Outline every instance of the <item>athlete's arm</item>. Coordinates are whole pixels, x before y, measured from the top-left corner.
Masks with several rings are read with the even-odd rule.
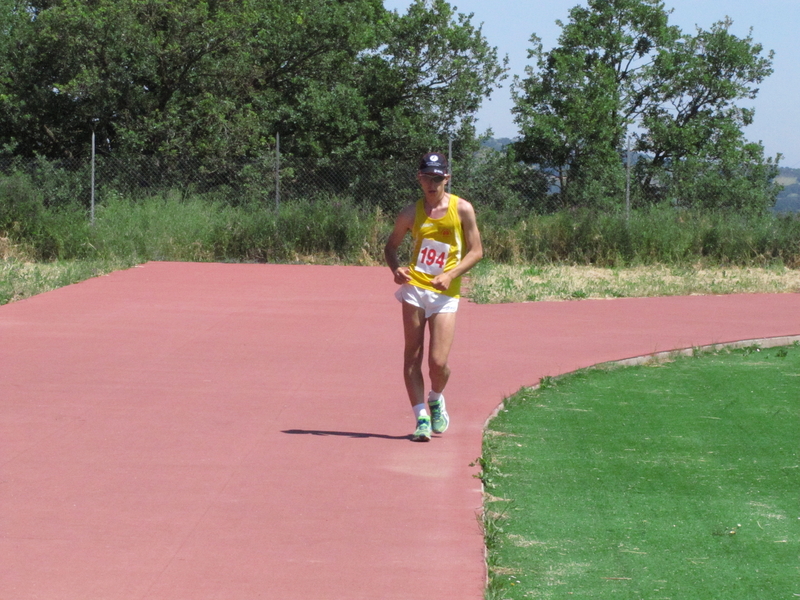
[[[393,230],[389,237],[384,249],[384,254],[386,262],[393,274],[395,282],[399,285],[409,282],[411,280],[407,266],[400,266],[397,251],[407,232],[411,231],[414,223],[416,206],[412,204],[408,206],[401,211],[396,219]]]
[[[455,267],[435,277],[431,282],[434,287],[442,291],[447,290],[453,280],[467,272],[479,262],[483,256],[483,251],[481,239],[473,206],[466,200],[459,198],[458,211],[464,235],[466,252]]]

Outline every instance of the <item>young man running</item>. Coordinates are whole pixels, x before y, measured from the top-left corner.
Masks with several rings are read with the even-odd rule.
[[[455,320],[460,294],[461,277],[483,257],[482,244],[473,207],[468,201],[445,192],[450,176],[446,157],[440,153],[428,153],[422,157],[417,177],[423,192],[423,198],[403,209],[399,214],[385,248],[385,258],[399,288],[395,296],[401,301],[405,341],[404,358],[404,381],[416,418],[416,429],[411,440],[428,442],[432,432],[443,433],[450,423],[442,393],[449,378],[448,358],[455,332]],[[422,368],[426,324],[430,333],[428,365],[431,388],[426,409]],[[396,252],[409,231],[414,244],[410,264],[401,267]]]

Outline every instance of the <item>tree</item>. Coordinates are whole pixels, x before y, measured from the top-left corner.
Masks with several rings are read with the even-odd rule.
[[[725,157],[725,173],[760,171],[757,165],[766,164],[756,145],[746,143],[740,129],[751,121],[753,112],[735,107],[734,101],[755,96],[754,85],[770,74],[771,56],[761,57],[762,48],[749,38],[739,39],[728,32],[729,20],[715,25],[709,32],[700,30],[690,37],[668,22],[669,13],[660,0],[589,0],[587,7],[574,7],[559,39],[559,46],[545,53],[538,38],[532,36],[534,65],[526,69],[527,78],[514,82],[515,118],[523,134],[516,146],[519,157],[557,174],[561,183],[561,195],[564,205],[594,205],[608,198],[621,198],[624,180],[620,153],[630,131],[635,131],[635,151],[642,157],[637,166],[642,202],[668,197],[666,183],[689,162],[712,167]],[[762,184],[765,199],[773,193]]]
[[[386,21],[385,35],[379,50],[362,54],[360,78],[364,97],[369,98],[369,120],[372,126],[368,138],[369,147],[378,149],[383,156],[404,156],[412,147],[415,154],[434,149],[448,139],[454,139],[457,153],[467,154],[477,150],[478,144],[475,138],[474,115],[481,103],[506,76],[508,58],[498,61],[496,48],[489,46],[480,29],[471,24],[472,15],[457,14],[446,0],[415,0],[404,15],[390,14]]]
[[[558,48],[544,53],[540,40],[533,35],[534,47],[528,58],[536,58],[536,66],[526,68],[527,79],[517,81],[514,90],[516,121],[522,130],[522,140],[515,146],[521,158],[556,172],[561,183],[561,194],[567,204],[596,202],[607,196],[617,195],[623,184],[619,166],[619,151],[628,128],[640,104],[641,75],[653,49],[669,44],[677,35],[675,28],[668,26],[663,4],[655,0],[590,0],[587,7],[577,6],[570,11],[570,22],[563,24]]]
[[[3,19],[16,14],[12,36],[0,50],[0,139],[18,155],[56,158],[85,155],[90,128],[96,130],[101,153],[113,155],[190,156],[215,170],[272,153],[276,133],[281,133],[283,150],[303,157],[358,156],[368,153],[394,156],[441,142],[445,135],[473,136],[472,115],[502,72],[495,53],[466,16],[456,15],[444,0],[416,1],[404,17],[385,10],[380,0],[207,0],[193,3],[168,0],[2,0]]]
[[[302,116],[322,113],[338,94],[340,77],[346,80],[357,53],[375,40],[373,26],[382,7],[378,0],[261,2],[249,0],[221,0],[177,4],[168,0],[64,0],[37,5],[29,25],[4,63],[12,75],[7,91],[10,103],[25,107],[24,115],[3,127],[26,144],[17,151],[55,157],[80,153],[90,124],[95,122],[106,152],[175,153],[221,157],[253,154],[282,127],[289,128]]]
[[[773,205],[779,191],[774,184],[779,158],[765,160],[763,146],[745,140],[742,128],[752,123],[755,111],[735,105],[736,100],[755,98],[759,89],[754,87],[771,74],[772,52],[762,57],[763,46],[754,43],[751,36],[741,39],[728,32],[732,22],[727,19],[714,24],[709,31],[698,29],[695,36],[683,35],[669,48],[661,51],[648,69],[648,101],[643,105],[640,124],[645,134],[638,136],[635,149],[646,158],[637,166],[643,191],[653,199],[667,195],[676,204],[763,210]],[[674,185],[664,186],[670,180]]]

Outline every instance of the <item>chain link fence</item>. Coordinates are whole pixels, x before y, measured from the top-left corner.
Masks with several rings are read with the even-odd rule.
[[[77,201],[88,207],[93,200],[100,204],[112,197],[136,200],[176,194],[183,198],[198,197],[232,205],[259,203],[266,208],[275,207],[285,202],[342,199],[361,207],[393,213],[420,196],[416,175],[417,166],[414,160],[371,160],[331,158],[312,160],[277,154],[258,160],[235,159],[227,161],[215,161],[169,156],[141,156],[122,158],[97,155],[93,175],[90,159],[28,160],[0,156],[0,174],[25,173],[41,193],[46,206],[68,205]],[[503,152],[484,147],[468,159],[451,161],[452,174],[451,191],[471,201],[478,210],[487,209],[516,214],[534,213],[545,214],[567,207],[563,194],[559,194],[559,178],[535,167],[516,162]],[[631,202],[623,190],[613,202],[622,209]],[[715,190],[706,186],[697,193],[719,194],[741,193],[732,190]],[[624,168],[615,175],[624,178]],[[634,203],[638,197],[634,189]]]
[[[421,196],[416,177],[417,166],[415,161],[326,159],[312,161],[289,156],[274,156],[259,161],[239,160],[218,164],[190,158],[145,156],[122,158],[97,156],[92,177],[92,163],[89,159],[34,160],[0,157],[0,173],[7,176],[13,173],[25,173],[42,193],[45,204],[53,207],[78,201],[88,206],[93,197],[100,204],[112,196],[135,200],[178,193],[183,199],[196,196],[233,205],[257,202],[267,207],[275,207],[284,202],[338,198],[347,199],[360,206],[394,212]],[[522,207],[544,212],[558,208],[546,177],[535,169],[503,160],[501,153],[489,150],[477,154],[468,162],[455,161],[452,165],[451,192],[471,200],[476,206],[502,210],[511,207]]]

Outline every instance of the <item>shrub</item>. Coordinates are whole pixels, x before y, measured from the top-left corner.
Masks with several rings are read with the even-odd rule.
[[[41,230],[44,212],[44,204],[42,194],[32,183],[29,176],[17,172],[7,177],[0,178],[0,232],[14,239],[21,240],[36,237]]]

